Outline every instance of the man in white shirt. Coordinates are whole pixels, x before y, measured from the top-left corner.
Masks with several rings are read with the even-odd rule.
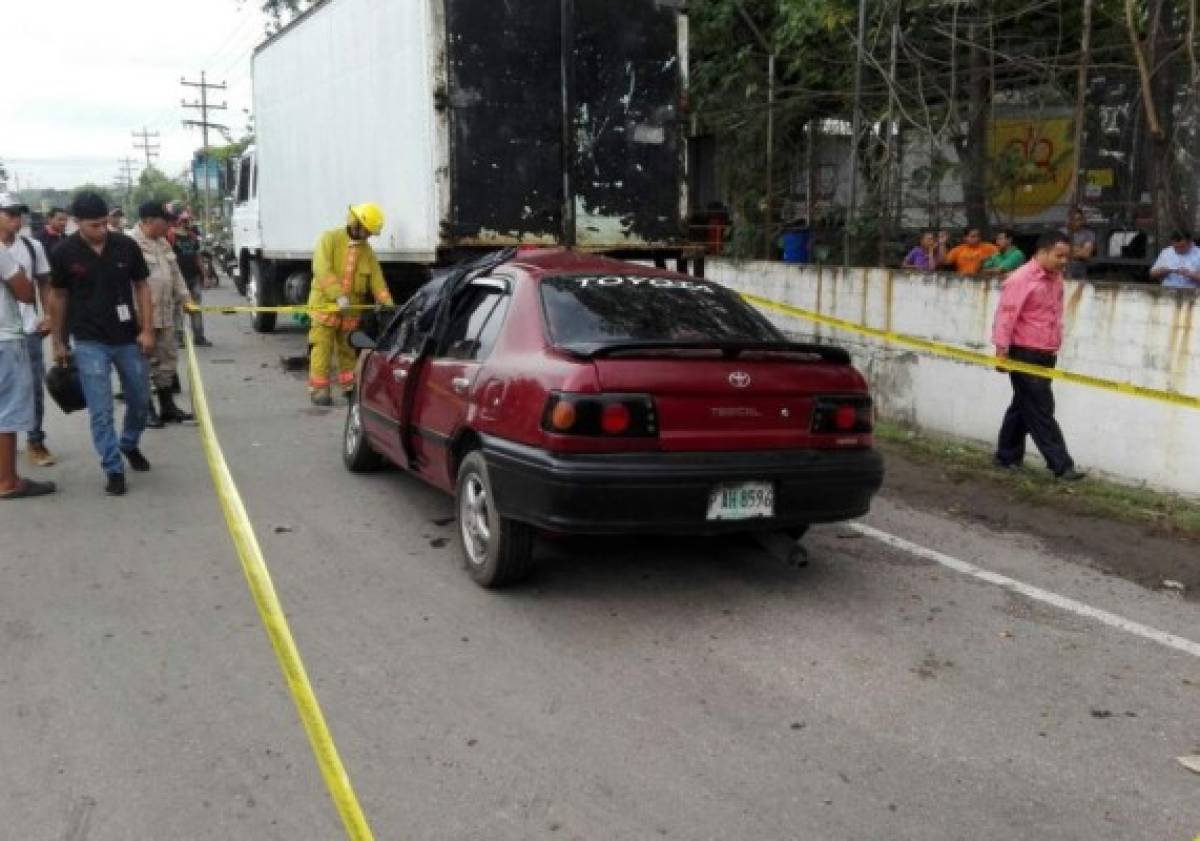
[[[0,500],[6,501],[49,494],[55,492],[55,484],[48,482],[38,482],[20,477],[16,467],[16,447],[18,434],[29,430],[33,422],[32,380],[19,305],[34,300],[33,284],[10,253],[5,249],[0,251]]]
[[[1171,236],[1171,245],[1162,251],[1150,271],[1150,276],[1153,280],[1161,281],[1163,287],[1170,288],[1193,289],[1200,288],[1200,251],[1188,233],[1176,230]]]
[[[35,239],[21,234],[27,208],[9,194],[0,192],[0,248],[6,248],[22,268],[27,278],[33,280],[35,285],[35,301],[31,304],[19,304],[33,378],[35,422],[27,435],[27,457],[32,465],[42,467],[54,465],[55,459],[45,445],[46,436],[43,429],[45,368],[43,351],[44,339],[49,331],[49,322],[44,303],[49,285],[50,267],[42,244]]]

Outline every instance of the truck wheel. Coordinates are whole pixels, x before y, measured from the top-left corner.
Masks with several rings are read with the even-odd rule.
[[[247,290],[247,295],[252,306],[259,307],[275,306],[273,292],[264,281],[262,266],[256,259],[249,263]],[[276,313],[253,313],[252,318],[252,326],[255,331],[261,333],[270,333],[274,331],[276,323]]]
[[[373,450],[368,440],[362,417],[361,402],[357,395],[349,404],[344,429],[342,454],[344,464],[349,471],[357,473],[369,472],[379,469],[384,463],[383,457]]]
[[[531,572],[535,531],[529,525],[501,517],[497,510],[485,460],[481,452],[475,450],[465,457],[458,472],[456,502],[458,533],[467,572],[476,583],[485,588],[500,588],[520,581]]]

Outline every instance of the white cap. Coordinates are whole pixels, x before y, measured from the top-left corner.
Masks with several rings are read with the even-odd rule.
[[[29,209],[27,205],[17,199],[15,195],[6,192],[0,193],[0,211],[10,211],[23,213],[27,213]]]

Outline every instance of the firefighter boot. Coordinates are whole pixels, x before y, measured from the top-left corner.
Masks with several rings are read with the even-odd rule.
[[[320,407],[332,407],[334,404],[328,387],[322,388],[310,388],[310,396],[313,404]]]
[[[160,406],[160,416],[163,421],[169,423],[180,423],[193,420],[194,416],[190,413],[182,411],[174,402],[172,394],[172,390],[168,387],[157,390]]]

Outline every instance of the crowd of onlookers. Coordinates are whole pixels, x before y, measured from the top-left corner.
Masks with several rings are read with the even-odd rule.
[[[105,492],[116,496],[125,493],[125,464],[137,472],[151,469],[138,447],[142,430],[191,419],[173,400],[178,387],[176,347],[182,336],[181,309],[191,311],[196,344],[207,345],[197,304],[212,279],[205,262],[199,231],[185,208],[153,200],[140,205],[136,224],[126,228],[123,211],[95,193],[83,192],[76,196],[69,211],[53,207],[34,231],[27,226],[29,210],[15,195],[0,192],[0,500],[52,494],[55,483],[20,477],[16,461],[18,434],[26,434],[29,467],[42,468],[55,464],[43,427],[46,388],[65,409],[87,407],[93,441],[106,476]],[[113,414],[113,398],[124,398],[128,409],[119,432]],[[111,380],[115,369],[123,393],[114,395]],[[46,361],[47,339],[52,359]]]
[[[906,255],[901,264],[903,268],[921,271],[952,271],[963,276],[989,276],[1006,275],[1025,264],[1027,256],[1017,244],[1017,236],[1010,228],[997,231],[992,242],[986,241],[980,228],[972,227],[967,229],[958,243],[953,243],[947,230],[923,232],[917,243]],[[1149,272],[1149,278],[1169,288],[1200,289],[1200,249],[1189,232],[1177,230],[1170,235],[1170,245],[1161,251]],[[1070,247],[1070,257],[1064,273],[1065,277],[1078,280],[1088,279],[1088,267],[1097,257],[1097,234],[1088,226],[1084,211],[1073,207],[1061,232],[1067,237]]]

